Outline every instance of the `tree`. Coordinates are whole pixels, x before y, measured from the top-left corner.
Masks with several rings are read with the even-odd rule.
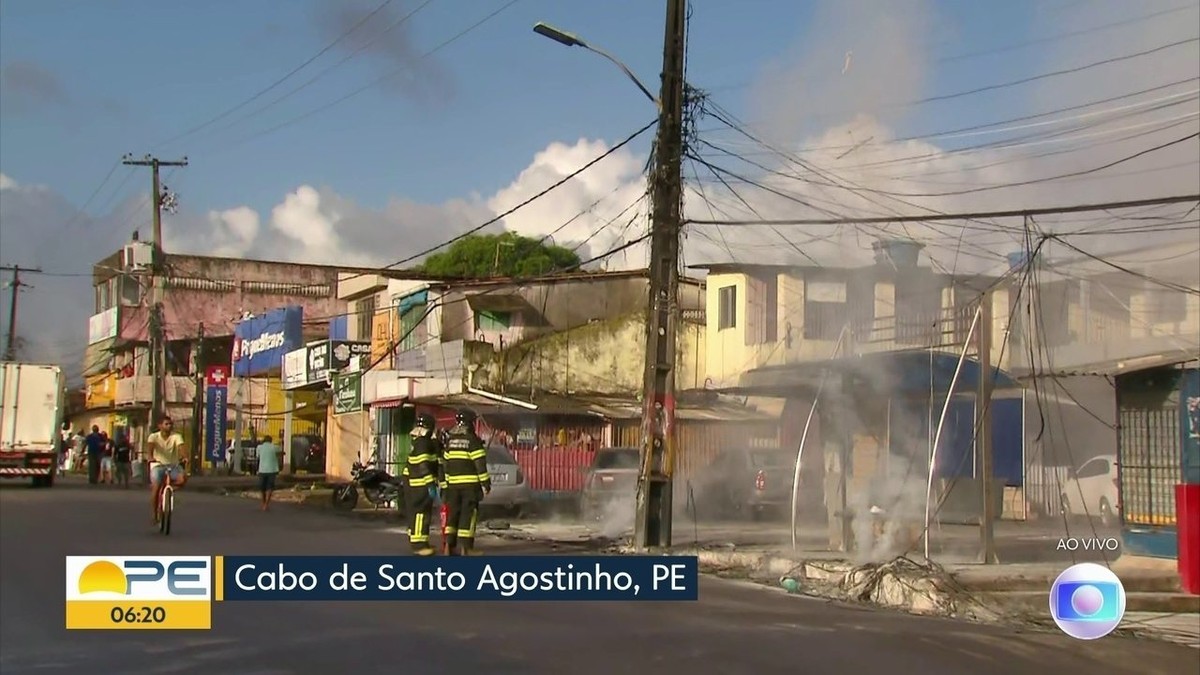
[[[495,276],[512,277],[534,276],[560,271],[569,271],[580,264],[580,258],[574,251],[557,245],[545,245],[540,240],[509,232],[496,235],[470,235],[454,243],[446,251],[431,255],[421,267],[421,271],[432,275],[465,278],[483,278]]]

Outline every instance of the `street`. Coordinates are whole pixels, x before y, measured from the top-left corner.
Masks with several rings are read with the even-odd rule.
[[[703,578],[698,603],[307,603],[215,604],[211,633],[66,632],[63,626],[63,558],[67,555],[295,554],[350,555],[402,554],[408,546],[394,525],[366,522],[282,504],[268,514],[257,511],[254,501],[183,491],[178,497],[174,533],[167,539],[149,526],[146,492],[65,483],[51,490],[33,490],[21,485],[0,485],[0,669],[6,674],[71,672],[152,673],[438,673],[484,671],[491,673],[610,673],[614,672],[777,673],[921,672],[926,674],[1077,673],[1181,673],[1195,670],[1196,652],[1183,646],[1110,637],[1091,644],[1054,633],[1028,632],[832,604],[738,582]],[[572,549],[484,538],[479,548],[496,553],[570,553]]]

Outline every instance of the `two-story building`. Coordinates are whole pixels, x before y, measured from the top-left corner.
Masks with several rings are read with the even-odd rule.
[[[93,265],[96,314],[89,319],[89,338],[85,356],[86,410],[76,418],[77,426],[125,427],[132,430],[136,441],[144,432],[154,387],[148,360],[152,289],[157,288],[162,307],[162,331],[164,338],[164,404],[169,414],[182,420],[192,420],[199,377],[207,366],[231,366],[236,328],[245,318],[287,306],[300,307],[304,314],[301,339],[329,338],[331,320],[345,312],[346,302],[337,297],[337,274],[354,268],[165,253],[163,263],[165,273],[157,277],[151,273],[151,243],[135,241]],[[277,369],[240,379],[235,393],[254,434],[271,433],[281,438],[281,418],[276,412],[284,409],[284,397]],[[322,433],[324,411],[297,420],[296,433]],[[196,430],[191,422],[177,426],[189,440]]]
[[[486,435],[509,448],[526,469],[535,490],[556,491],[578,489],[579,467],[599,446],[639,446],[648,282],[646,270],[558,274],[524,282],[507,279],[436,281],[406,278],[403,273],[372,278],[346,274],[340,292],[357,318],[349,339],[371,338],[373,367],[361,377],[360,409],[331,421],[329,474],[343,475],[359,448],[376,447],[386,462],[398,463],[407,451],[407,428],[416,410],[427,409],[448,424],[456,407],[470,407],[482,417]],[[704,286],[694,279],[681,279],[678,298],[682,320],[677,347],[677,443],[688,451],[680,453],[680,471],[686,471],[689,463],[741,434],[776,435],[777,417],[700,393],[704,386]],[[338,433],[345,433],[343,443],[333,440]]]
[[[980,497],[974,439],[977,422],[975,395],[981,375],[976,346],[983,330],[991,337],[990,361],[997,393],[991,406],[997,494],[1012,503],[997,503],[998,511],[1024,511],[1020,496],[1027,448],[1024,395],[1006,370],[1010,355],[1003,347],[1011,300],[1006,289],[987,276],[946,274],[920,264],[921,245],[904,241],[878,241],[875,264],[856,267],[721,264],[697,266],[707,270],[707,372],[716,390],[749,397],[768,397],[785,402],[780,431],[781,445],[806,452],[801,479],[805,485],[823,486],[832,545],[852,547],[852,520],[874,511],[909,520],[923,513],[930,464],[938,484],[939,519],[964,522],[979,518]],[[992,325],[983,327],[975,318],[983,297],[990,302]]]

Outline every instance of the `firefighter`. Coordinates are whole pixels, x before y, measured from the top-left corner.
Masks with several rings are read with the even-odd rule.
[[[485,442],[477,436],[475,429],[476,416],[471,410],[462,409],[457,412],[455,425],[449,432],[443,454],[444,460],[444,483],[443,498],[449,507],[446,530],[446,550],[451,555],[472,555],[480,502],[492,487],[487,467]]]
[[[429,543],[429,534],[433,507],[436,500],[441,459],[441,447],[435,435],[436,422],[432,415],[418,414],[412,432],[412,447],[402,474],[405,479],[404,497],[408,519],[408,538],[415,555],[424,556],[434,555],[434,550]]]

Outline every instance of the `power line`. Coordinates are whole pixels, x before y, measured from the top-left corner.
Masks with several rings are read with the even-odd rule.
[[[613,154],[656,125],[658,121],[652,121],[641,128],[586,164],[537,193],[502,213],[462,233],[439,244],[385,266],[382,270],[391,269],[420,258],[463,239],[501,221],[513,213],[542,197],[581,174],[594,165]],[[364,276],[369,273],[362,272],[346,278],[346,281]]]
[[[266,136],[293,125],[336,106],[367,91],[384,82],[406,72],[408,68],[404,67],[369,82],[365,85],[348,93],[339,98],[306,113],[269,128],[246,137],[225,148],[227,150]],[[506,4],[460,32],[420,56],[417,60],[422,60],[447,47],[483,25],[521,0],[510,0]]]
[[[311,57],[265,88],[259,91],[247,99],[201,124],[153,146],[157,148],[177,141],[205,128],[222,119],[251,103],[274,89],[325,54],[365,23],[391,4],[395,0],[385,0],[381,4],[332,41]]]
[[[402,16],[378,34],[357,47],[356,49],[345,56],[339,61],[318,73],[305,82],[274,99],[265,105],[254,110],[215,131],[216,134],[228,130],[259,115],[310,86],[331,72],[335,70],[354,58],[367,49],[378,40],[409,21],[413,17],[435,0],[426,0],[421,4]]]
[[[1031,217],[1043,215],[1088,212],[1200,201],[1200,193],[1147,199],[1050,207],[996,211],[951,213],[920,215],[904,215],[860,218],[852,217],[816,219],[712,220],[688,219],[686,223],[702,225],[828,225],[883,224],[909,222],[915,223],[940,221],[990,219],[1016,217]]]

